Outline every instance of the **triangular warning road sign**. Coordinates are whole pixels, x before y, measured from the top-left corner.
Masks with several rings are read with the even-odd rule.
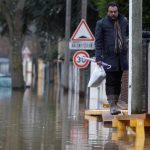
[[[95,39],[93,35],[86,22],[84,19],[82,19],[77,28],[73,34],[71,38],[71,41],[95,41]]]

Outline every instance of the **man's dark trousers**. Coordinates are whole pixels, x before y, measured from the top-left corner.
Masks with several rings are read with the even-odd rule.
[[[120,71],[116,71],[106,72],[106,91],[107,99],[109,103],[115,103],[115,105],[118,101],[121,90],[121,80],[123,72],[122,70],[118,70]]]

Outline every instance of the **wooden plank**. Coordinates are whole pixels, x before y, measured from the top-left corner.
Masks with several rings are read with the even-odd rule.
[[[103,112],[102,115],[102,119],[104,123],[107,122],[112,122],[113,116],[109,113],[111,112]]]
[[[130,126],[132,127],[136,127],[137,125],[137,120],[130,120]],[[144,127],[150,127],[150,120],[143,120],[144,122]]]
[[[150,114],[146,114],[146,120],[150,120]]]
[[[106,103],[104,103],[103,106],[103,108],[109,108],[110,106],[110,104]]]
[[[117,120],[112,120],[112,127],[117,127],[118,125]]]
[[[117,115],[111,115],[110,112],[103,112],[102,115],[103,122],[109,122],[113,120],[115,116],[121,116],[125,114],[123,113],[121,113]]]
[[[146,127],[150,127],[150,120],[145,120],[144,123],[145,128]]]
[[[132,120],[135,119],[133,120],[141,119],[145,120],[146,118],[146,114],[137,114],[133,115],[122,115],[114,116],[114,119],[119,120]]]
[[[102,115],[102,113],[109,112],[110,114],[110,110],[108,109],[98,109],[94,110],[96,109],[93,109],[89,110],[85,110],[85,115]],[[121,110],[122,113],[120,114],[126,115],[128,111],[126,110]]]
[[[117,127],[118,129],[118,122],[120,124],[124,124],[125,126],[129,126],[130,125],[130,121],[128,120],[119,120],[113,119],[112,121],[112,125],[113,127]]]
[[[137,123],[137,121],[135,120],[130,120],[130,126],[132,127],[136,127]]]
[[[85,119],[91,121],[98,121],[98,118],[95,116],[85,115]]]
[[[117,123],[117,127],[118,131],[125,131],[126,129],[126,123],[123,121],[118,121]]]
[[[144,120],[139,120],[141,119],[137,120],[136,131],[136,137],[139,137],[145,139],[145,133],[144,124]]]
[[[136,137],[135,142],[134,146],[135,144],[134,150],[149,150],[149,148],[150,147],[146,148],[145,143],[145,137],[137,136]]]
[[[109,112],[109,109],[102,109],[100,110],[85,110],[85,115],[102,115],[103,112]]]

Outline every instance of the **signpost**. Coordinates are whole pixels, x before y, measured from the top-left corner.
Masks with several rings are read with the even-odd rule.
[[[95,39],[85,20],[83,19],[82,19],[77,28],[73,34],[69,43],[69,48],[73,50],[83,50],[81,49],[88,50],[93,50],[95,47],[94,42],[95,44]]]
[[[143,80],[142,61],[142,50],[141,52],[142,46],[142,1],[140,0],[130,0],[129,6],[129,75],[128,102],[128,114],[138,114],[142,113],[143,106],[142,85]]]
[[[89,64],[89,60],[85,59],[84,58],[84,57],[89,58],[89,54],[85,51],[78,51],[74,54],[73,59],[74,65],[78,68],[86,68],[88,65]]]
[[[89,58],[89,54],[85,51],[83,50],[94,50],[95,46],[95,37],[93,35],[86,22],[85,19],[82,19],[79,24],[77,28],[73,34],[70,40],[69,44],[69,48],[72,50],[76,50],[77,52],[74,54],[73,59],[74,65],[78,68],[86,68],[88,66],[89,62],[90,61],[84,58]]]

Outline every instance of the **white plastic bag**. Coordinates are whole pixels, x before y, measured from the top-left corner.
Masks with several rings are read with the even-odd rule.
[[[88,84],[88,87],[95,87],[99,86],[105,77],[106,75],[105,71],[103,67],[104,66],[100,66],[98,64],[92,73]]]

